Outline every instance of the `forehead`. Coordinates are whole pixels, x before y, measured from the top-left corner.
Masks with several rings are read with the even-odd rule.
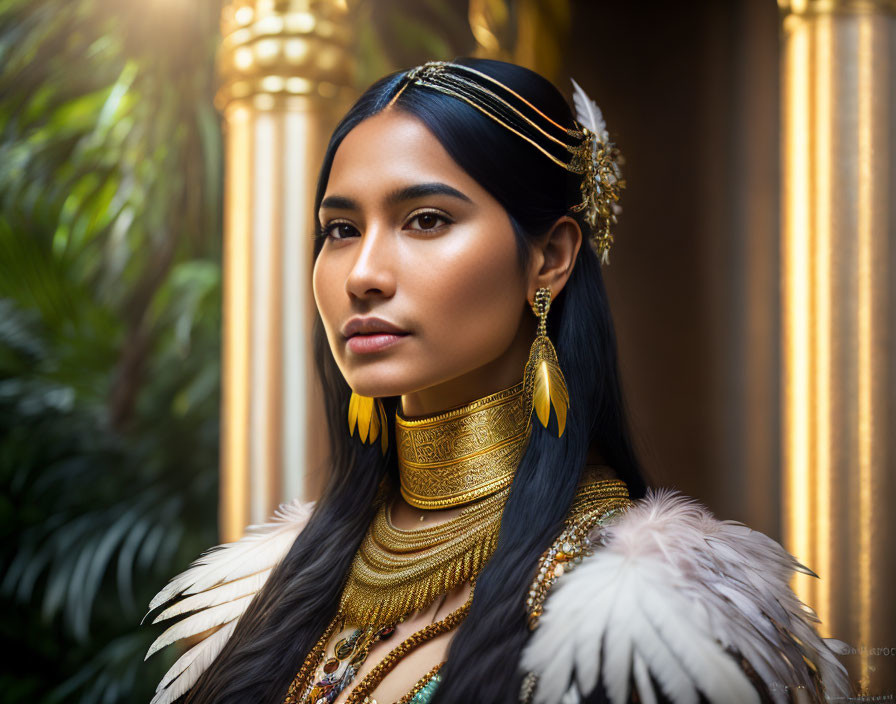
[[[469,192],[478,191],[478,185],[454,160],[421,120],[400,110],[390,109],[366,119],[351,130],[338,147],[334,157],[328,182],[327,193],[355,190],[386,192],[396,185],[422,181],[442,181],[465,189]]]

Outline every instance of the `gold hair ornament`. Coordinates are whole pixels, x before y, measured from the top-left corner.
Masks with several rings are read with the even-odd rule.
[[[372,444],[380,434],[381,439],[381,453],[385,454],[388,444],[388,426],[386,414],[381,399],[363,396],[352,391],[348,407],[348,419],[349,433],[353,436],[357,424],[359,436],[362,442]]]
[[[536,338],[531,347],[524,373],[524,385],[526,393],[543,427],[548,427],[551,406],[553,406],[557,417],[558,429],[558,437],[562,436],[565,428],[567,412],[569,404],[569,395],[564,376],[561,370],[554,345],[547,336],[546,325],[546,317],[550,307],[551,295],[551,288],[544,287],[537,289],[532,307],[539,320]]]
[[[447,61],[430,61],[409,70],[405,75],[405,82],[389,102],[390,107],[410,83],[425,86],[452,96],[469,104],[531,144],[556,164],[574,173],[582,175],[581,184],[582,202],[570,208],[570,212],[583,212],[583,217],[592,229],[590,243],[602,264],[609,264],[609,249],[613,241],[610,230],[621,210],[618,202],[625,185],[620,168],[623,158],[615,144],[610,140],[601,111],[580,86],[572,79],[574,90],[573,100],[576,111],[575,128],[562,126],[503,83],[472,67]],[[503,97],[472,76],[488,82],[506,93],[508,97]],[[566,154],[561,157],[551,151],[565,150]]]
[[[570,79],[574,87],[573,99],[576,110],[576,120],[581,126],[591,150],[591,158],[584,161],[585,175],[582,182],[583,202],[571,209],[575,212],[585,210],[584,218],[593,229],[592,244],[602,264],[609,264],[609,249],[614,239],[610,232],[611,224],[616,224],[618,214],[622,212],[618,202],[625,186],[620,167],[624,160],[617,146],[610,140],[601,111],[574,79]]]

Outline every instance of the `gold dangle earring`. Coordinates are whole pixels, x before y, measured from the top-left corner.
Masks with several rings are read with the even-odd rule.
[[[381,453],[385,454],[388,444],[388,424],[383,404],[380,398],[362,396],[352,391],[348,407],[348,422],[350,436],[354,434],[355,427],[358,426],[359,437],[363,443],[372,443],[376,440],[377,436],[381,434]]]
[[[551,300],[551,288],[543,287],[536,290],[534,303],[530,304],[534,313],[539,317],[538,327],[536,337],[531,347],[524,373],[524,388],[528,398],[543,426],[547,428],[550,416],[550,408],[553,404],[558,424],[558,437],[562,436],[564,431],[569,400],[568,390],[559,363],[554,345],[547,336],[546,319]]]

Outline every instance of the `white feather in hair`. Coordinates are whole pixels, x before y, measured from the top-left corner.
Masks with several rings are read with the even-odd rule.
[[[185,652],[168,671],[159,684],[151,704],[168,704],[182,695],[194,684],[223,648],[255,594],[261,589],[272,570],[283,558],[305,525],[314,507],[314,502],[293,501],[279,506],[272,521],[248,527],[245,536],[237,541],[220,545],[205,552],[185,571],[171,580],[150,602],[150,612],[179,596],[183,597],[154,618],[154,623],[187,613],[191,614],[171,626],[156,639],[146,654],[146,658],[173,642],[199,634],[214,628],[218,629]]]
[[[576,120],[595,134],[600,140],[604,142],[608,141],[608,135],[604,118],[600,109],[575,80],[570,78],[574,88],[573,101],[576,112]],[[598,146],[595,145],[595,152]]]
[[[651,491],[624,513],[593,532],[595,550],[576,570],[560,578],[551,590],[537,628],[523,652],[522,669],[535,674],[544,685],[535,689],[534,704],[572,704],[595,689],[600,679],[612,704],[629,702],[632,688],[644,704],[657,701],[654,681],[669,702],[697,702],[701,694],[709,701],[730,704],[760,702],[759,694],[736,659],[743,657],[777,704],[789,701],[788,688],[803,686],[815,691],[809,662],[819,671],[827,698],[848,697],[849,687],[845,669],[834,657],[832,646],[842,645],[832,639],[821,639],[814,627],[818,617],[792,592],[788,584],[794,570],[813,575],[772,539],[735,521],[720,521],[696,501],[669,490]]]

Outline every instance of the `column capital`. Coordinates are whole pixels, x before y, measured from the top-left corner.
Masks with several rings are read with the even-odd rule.
[[[353,70],[351,9],[358,4],[357,0],[233,0],[224,6],[221,17],[222,40],[218,56],[218,71],[221,83],[214,103],[222,111],[231,101],[251,99],[261,109],[274,107],[284,99],[296,96],[342,100],[349,96],[353,89]]]

